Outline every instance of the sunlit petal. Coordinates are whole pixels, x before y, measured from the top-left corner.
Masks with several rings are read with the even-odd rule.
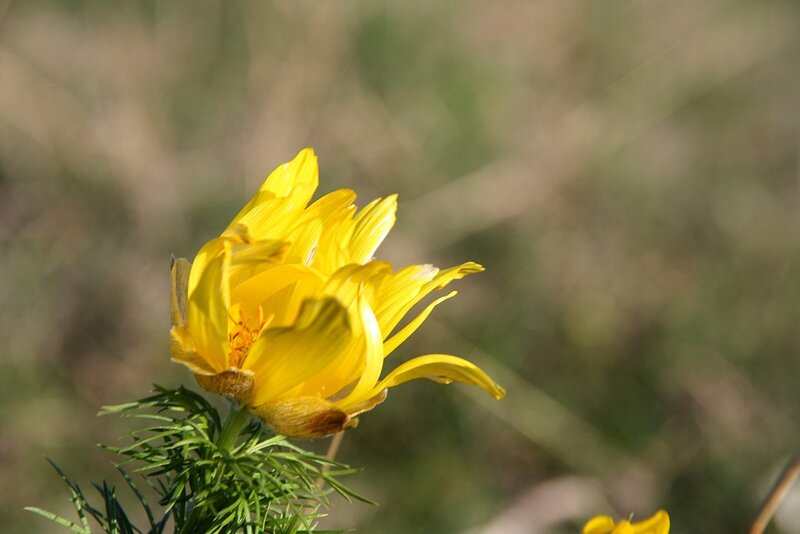
[[[608,516],[597,516],[590,519],[584,526],[582,530],[582,534],[608,534],[612,533],[616,525],[612,517]]]
[[[613,518],[603,515],[594,517],[585,524],[582,530],[582,534],[669,534],[670,522],[668,514],[664,510],[660,510],[649,518],[639,522],[632,522],[628,520],[623,520],[618,523],[614,522]]]
[[[317,159],[312,149],[306,148],[301,151],[292,161],[282,164],[269,175],[257,193],[234,218],[230,224],[229,229],[238,224],[244,224],[257,232],[280,212],[290,213],[298,209],[302,209],[310,200],[318,185],[318,170]],[[275,199],[288,199],[288,202],[268,204]]]
[[[414,379],[424,378],[441,383],[449,383],[456,381],[479,386],[498,399],[502,398],[505,394],[505,390],[494,382],[488,375],[479,368],[465,359],[450,355],[432,354],[415,358],[398,366],[374,387],[372,393],[375,394],[383,389],[390,388]]]
[[[218,256],[207,265],[202,277],[195,290],[188,298],[186,327],[192,338],[198,352],[205,357],[213,369],[224,370],[227,366],[227,357],[228,351],[227,334],[229,295],[226,289],[226,281],[223,277],[228,257],[225,253]]]
[[[346,309],[335,299],[307,300],[294,324],[290,327],[268,329],[250,348],[242,368],[254,372],[259,378],[253,400],[254,406],[278,400],[287,392],[325,367],[346,345],[350,338],[351,330]]]
[[[383,349],[381,333],[375,316],[364,297],[359,297],[357,303],[359,323],[362,329],[363,351],[363,368],[354,388],[351,393],[335,404],[345,410],[349,407],[362,402],[367,398],[373,397],[376,393],[368,393],[373,389],[381,374],[383,362]]]
[[[307,284],[315,290],[323,285],[325,280],[317,271],[303,264],[289,264],[278,266],[258,274],[240,283],[232,289],[232,295],[233,301],[239,303],[244,309],[256,309],[259,305],[263,305],[268,299],[280,291],[294,284]]]
[[[354,229],[351,239],[350,249],[351,261],[355,263],[362,263],[370,260],[395,223],[397,206],[397,195],[392,195],[384,199],[379,199],[370,203],[356,216]]]
[[[441,271],[430,265],[415,266],[399,271],[392,280],[384,284],[376,298],[378,308],[376,314],[379,318],[382,331],[391,332],[408,312],[416,304],[433,291],[442,289],[451,282],[473,273],[481,272],[483,267],[473,262],[469,262]]]

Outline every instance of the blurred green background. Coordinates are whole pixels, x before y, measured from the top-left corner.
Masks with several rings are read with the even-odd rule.
[[[270,170],[305,146],[314,146],[321,163],[321,192],[352,186],[364,204],[375,196],[400,193],[399,221],[379,255],[398,264],[433,262],[445,266],[469,259],[484,263],[488,272],[457,283],[461,296],[441,307],[394,361],[429,352],[453,352],[480,363],[510,391],[501,403],[472,388],[415,382],[399,388],[345,438],[339,459],[365,468],[349,482],[381,506],[336,503],[325,525],[372,533],[433,532],[471,534],[570,532],[594,513],[647,516],[661,506],[670,510],[675,532],[743,532],[788,454],[799,448],[800,254],[800,4],[786,0],[609,2],[543,0],[346,2],[318,1],[243,2],[202,0],[164,2],[0,1],[0,503],[2,532],[60,532],[21,508],[33,504],[69,514],[68,493],[43,459],[51,456],[82,483],[113,476],[110,457],[93,447],[128,433],[130,422],[94,417],[100,406],[142,397],[152,384],[193,384],[188,372],[167,358],[169,254],[192,256],[204,241],[217,235]],[[800,532],[800,490],[787,498],[770,532]]]

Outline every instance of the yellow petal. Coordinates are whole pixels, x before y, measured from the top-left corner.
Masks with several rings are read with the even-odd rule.
[[[636,522],[632,526],[634,534],[668,534],[670,526],[670,521],[667,512],[663,510],[660,510],[649,518],[640,522]]]
[[[349,189],[340,189],[327,194],[321,197],[309,206],[306,211],[312,216],[321,219],[325,228],[330,228],[343,219],[348,218],[354,213],[356,208],[353,204],[356,198],[355,192]]]
[[[323,223],[318,219],[310,219],[296,226],[294,230],[287,236],[287,240],[291,243],[286,256],[286,263],[295,263],[311,265],[321,236],[323,231]]]
[[[242,225],[247,226],[250,221],[258,217],[253,214],[259,211],[263,211],[264,207],[277,199],[276,195],[272,192],[268,191],[263,192],[259,191],[252,197],[232,220],[226,230],[227,232],[238,225]]]
[[[372,397],[366,400],[348,407],[347,412],[350,417],[354,417],[360,414],[371,410],[375,407],[383,402],[387,397],[388,390],[384,389]]]
[[[329,275],[342,266],[349,262],[349,253],[345,246],[349,241],[354,223],[352,218],[356,208],[353,204],[356,197],[355,193],[350,190],[345,189],[335,191],[324,196],[308,207],[304,215],[321,221],[323,228],[314,257],[312,265],[324,274]]]
[[[233,222],[223,235],[227,235],[235,228],[241,226],[246,227],[253,240],[263,240],[268,239],[285,240],[285,236],[295,224],[303,206],[297,203],[291,198],[274,198],[270,197],[260,202],[245,214]]]
[[[346,309],[335,299],[328,298],[319,300],[309,300],[304,304],[294,325],[286,328],[272,328],[261,334],[259,338],[250,348],[242,368],[254,372],[256,379],[256,391],[252,402],[255,406],[277,401],[284,394],[328,365],[348,343],[351,333]]]
[[[186,366],[195,373],[211,375],[221,372],[225,367],[220,366],[216,368],[205,358],[197,353],[194,343],[185,326],[173,327],[170,332],[170,350],[173,361],[180,363]]]
[[[453,291],[447,295],[437,299],[430,304],[416,317],[405,326],[398,332],[384,342],[384,358],[390,354],[419,328],[438,304],[455,296],[458,291]]]
[[[262,308],[266,310],[272,310],[272,317],[271,326],[276,328],[290,326],[295,322],[304,303],[310,299],[318,298],[318,286],[315,280],[313,281],[297,281],[287,286],[263,302]]]
[[[195,290],[209,263],[215,258],[219,257],[224,251],[225,238],[215,238],[206,243],[200,250],[191,264],[188,285],[188,296],[191,297]]]
[[[269,426],[277,433],[288,437],[299,438],[317,438],[336,433],[355,425],[356,421],[351,419],[347,413],[335,407],[332,403],[318,397],[299,397],[255,406],[253,410]]]
[[[640,522],[632,523],[628,520],[623,520],[616,524],[612,518],[608,516],[597,516],[589,520],[584,526],[582,530],[582,534],[668,534],[670,525],[669,516],[665,511],[660,510],[652,516]]]
[[[289,264],[285,265],[279,265],[264,271],[240,283],[232,288],[232,301],[239,303],[245,310],[256,310],[259,305],[263,305],[273,296],[280,291],[294,284],[308,285],[311,290],[316,291],[325,281],[321,274],[306,265],[296,264]],[[271,314],[279,310],[268,309],[265,305],[265,311]]]
[[[231,243],[231,262],[228,270],[229,284],[232,288],[281,262],[287,254],[289,244],[282,241],[272,240],[260,240],[262,241]]]
[[[213,259],[206,267],[194,291],[189,298],[187,308],[187,329],[199,354],[208,362],[211,368],[221,370],[227,369],[228,341],[228,318],[229,294],[224,274],[229,260],[229,254],[223,254]]]
[[[483,266],[474,262],[466,262],[462,264],[439,272],[429,283],[426,289],[433,290],[439,290],[443,288],[452,281],[460,279],[467,275],[481,272],[485,270]]]
[[[361,328],[360,337],[363,343],[361,349],[363,357],[363,367],[360,371],[360,375],[353,390],[346,396],[334,404],[345,410],[364,401],[369,398],[373,397],[379,392],[371,392],[381,375],[383,360],[383,351],[382,336],[376,319],[365,298],[360,296],[357,302],[359,320],[358,324]]]
[[[380,287],[383,282],[391,273],[391,266],[388,262],[372,261],[364,265],[350,264],[342,267],[330,276],[323,290],[324,294],[334,296],[348,308],[352,307],[360,295],[366,298],[368,303],[372,304],[375,287]]]
[[[583,534],[611,534],[615,527],[615,523],[612,517],[606,516],[597,516],[590,519],[584,526],[581,532]]]
[[[442,383],[449,383],[453,381],[457,381],[473,385],[478,385],[498,399],[505,397],[505,390],[494,382],[486,373],[470,362],[456,356],[437,354],[432,354],[415,358],[402,364],[391,372],[373,388],[373,394],[383,389],[390,388],[408,381],[420,378],[425,378]]]
[[[304,200],[303,205],[307,204],[318,186],[318,164],[316,156],[312,148],[303,148],[292,161],[282,164],[270,174],[260,188],[260,192],[270,191],[278,197],[285,197],[294,196]]]
[[[350,251],[351,261],[355,263],[364,263],[370,260],[393,226],[396,219],[397,195],[391,195],[383,199],[377,199],[370,203],[357,215],[350,245]]]
[[[269,217],[264,216],[268,213],[273,213],[272,210],[263,210],[264,206],[272,200],[286,198],[291,199],[290,203],[286,205],[288,213],[301,209],[309,202],[318,185],[318,170],[317,159],[312,149],[307,148],[300,151],[294,159],[279,166],[269,175],[257,193],[234,218],[228,228],[240,223],[250,227],[263,225]]]
[[[372,380],[373,384],[379,378],[382,365],[382,358],[372,358],[373,350],[380,354],[382,350],[380,335],[374,328],[374,322],[370,319],[371,311],[365,291],[361,290],[364,284],[349,283],[363,276],[369,278],[369,272],[378,272],[382,270],[380,265],[354,266],[352,277],[342,277],[349,282],[344,288],[332,295],[350,310],[353,335],[350,342],[337,359],[329,364],[326,368],[303,384],[294,394],[299,395],[316,395],[330,399],[337,399],[337,406],[344,406],[346,396],[348,406],[363,401],[366,396],[366,386],[362,386],[358,393],[360,398],[352,396],[357,383]],[[368,378],[362,378],[366,372]],[[375,372],[375,365],[380,365]]]
[[[438,273],[439,269],[429,264],[405,266],[394,273],[390,273],[386,280],[382,283],[377,293],[375,303],[375,312],[382,330],[386,334],[390,333],[396,325],[403,317],[397,313],[399,309],[411,300],[418,299],[420,289]],[[389,325],[393,322],[394,326]]]
[[[393,278],[382,285],[375,298],[378,308],[376,312],[382,331],[387,333],[392,331],[412,307],[432,291],[442,289],[451,282],[473,273],[481,272],[483,267],[473,262],[468,262],[463,264],[441,271],[430,265],[412,266],[399,271]]]

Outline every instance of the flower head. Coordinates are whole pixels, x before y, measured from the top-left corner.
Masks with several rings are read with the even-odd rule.
[[[278,166],[220,236],[203,246],[191,264],[185,259],[173,260],[171,352],[174,360],[191,368],[201,387],[243,403],[279,433],[294,437],[318,437],[356,425],[355,417],[385,400],[387,389],[416,378],[426,378],[442,383],[457,381],[480,386],[499,399],[505,392],[475,365],[457,356],[434,354],[417,357],[396,367],[381,379],[385,359],[423,323],[435,306],[455,295],[455,291],[438,298],[401,328],[397,327],[415,304],[457,279],[484,269],[472,261],[442,271],[430,265],[412,265],[395,271],[388,263],[373,259],[373,254],[394,225],[397,196],[374,200],[358,212],[353,191],[339,189],[309,204],[318,184],[317,160],[312,150],[304,149],[291,161]]]
[[[597,516],[589,520],[584,526],[582,530],[582,534],[668,534],[670,525],[669,517],[666,511],[660,510],[649,518],[639,522],[632,523],[626,519],[615,524],[613,518],[606,516]]]

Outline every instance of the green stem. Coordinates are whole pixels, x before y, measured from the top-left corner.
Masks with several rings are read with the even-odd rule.
[[[217,440],[217,445],[221,448],[229,450],[235,444],[236,440],[250,419],[250,415],[246,408],[239,406],[236,407],[232,406],[224,423]]]
[[[221,449],[230,450],[235,444],[237,439],[250,419],[250,415],[246,408],[239,406],[231,405],[230,410],[225,420],[217,438],[216,443]],[[200,531],[202,527],[208,519],[208,513],[207,506],[195,506],[190,513],[183,527],[180,531],[181,534],[189,534]],[[216,479],[215,484],[218,483],[223,474],[222,466],[216,474]]]

